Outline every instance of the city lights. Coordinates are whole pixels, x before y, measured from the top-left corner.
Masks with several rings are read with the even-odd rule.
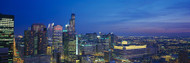
[[[71,0],[38,0],[40,1],[28,0],[21,1],[15,0],[1,0],[0,7],[0,63],[190,63],[190,9],[190,0],[75,0],[77,1]]]

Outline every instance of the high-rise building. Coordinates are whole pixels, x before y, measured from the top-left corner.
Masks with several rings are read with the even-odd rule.
[[[34,55],[34,32],[33,32],[30,30],[25,30],[24,33],[24,55],[26,56],[30,55]]]
[[[31,55],[46,54],[47,52],[46,53],[47,49],[47,40],[46,33],[46,29],[45,25],[41,24],[33,24],[31,30],[25,30],[25,34],[24,38],[25,44],[25,53],[24,53],[26,56]]]
[[[53,31],[54,23],[50,23],[49,25],[48,23],[47,32],[48,42],[48,46],[52,46],[53,39],[53,35],[54,29]]]
[[[70,32],[75,33],[75,14],[73,12],[71,15],[70,23],[69,21],[70,27]]]
[[[52,30],[54,30],[53,33],[53,49],[57,49],[58,51],[58,48],[60,52],[63,48],[62,44],[63,46],[62,39],[63,27],[61,25],[57,25],[53,27],[55,28]]]
[[[78,45],[77,47],[78,43],[78,38],[76,37],[75,24],[75,14],[73,14],[72,13],[71,18],[69,25],[67,23],[66,28],[67,31],[63,32],[63,36],[64,48],[64,62],[69,63],[78,61],[77,58],[78,60],[78,55],[77,57],[78,53]]]
[[[4,15],[0,14],[0,63],[12,63],[13,61],[13,46],[14,32],[14,16],[12,15]]]
[[[96,53],[96,47],[97,49],[96,45],[98,40],[97,39],[97,34],[95,33],[86,33],[86,34],[80,42],[80,44],[83,46],[80,47],[80,51],[83,52],[83,55],[94,54]]]
[[[36,31],[33,33],[35,34],[34,37],[34,42],[37,42],[37,48],[38,54],[46,54],[47,49],[46,51],[47,47],[47,38],[46,33],[47,31],[45,25],[41,24],[33,24],[32,27],[32,31]]]
[[[63,35],[64,49],[65,62],[67,63],[68,62],[75,62],[76,58],[77,60],[77,55],[78,53],[76,47],[77,49],[77,44],[78,46],[76,39],[78,38],[74,38],[70,37],[73,35],[71,35],[67,32],[64,32]]]

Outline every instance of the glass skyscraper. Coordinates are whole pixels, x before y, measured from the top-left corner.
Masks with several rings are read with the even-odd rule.
[[[12,15],[4,15],[0,14],[0,63],[12,63],[13,61],[13,46],[14,32],[14,16]]]
[[[78,38],[76,37],[75,24],[75,14],[72,14],[71,17],[69,25],[66,25],[66,30],[68,31],[64,32],[63,33],[64,50],[64,60],[65,58],[64,62],[68,63],[72,63],[70,62],[74,63],[78,61],[78,55],[77,57],[78,53],[77,49],[78,51],[78,45],[77,47],[78,43],[77,44],[78,40],[77,42]]]
[[[54,25],[54,23],[50,23],[49,25],[48,23],[47,32],[48,42],[48,46],[52,46],[53,39],[53,35],[54,29],[53,31]]]
[[[54,26],[53,39],[53,43],[54,49],[59,49],[60,52],[63,48],[62,44],[63,46],[62,41],[62,37],[63,27],[61,25],[58,25]]]

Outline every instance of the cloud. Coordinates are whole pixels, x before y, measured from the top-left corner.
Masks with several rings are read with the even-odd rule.
[[[100,22],[98,23],[102,23],[101,27],[106,30],[120,32],[124,31],[127,32],[160,32],[164,33],[175,32],[190,32],[190,20],[189,22],[190,18],[190,1],[167,1],[163,0],[165,1],[157,1],[146,3],[148,4],[143,3],[143,5],[139,3],[138,5],[136,2],[136,6],[134,6],[127,4],[126,8],[122,10],[124,11],[119,12],[116,14],[112,15],[112,17],[108,20]],[[132,7],[136,7],[137,8],[132,8]],[[138,6],[141,5],[143,6]]]

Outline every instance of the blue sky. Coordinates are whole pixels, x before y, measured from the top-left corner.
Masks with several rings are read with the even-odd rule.
[[[43,23],[47,26],[48,23],[53,23],[58,24],[63,26],[69,22],[71,12],[76,14],[76,28],[78,33],[95,32],[103,32],[107,33],[108,32],[125,33],[129,33],[133,32],[134,33],[177,33],[190,32],[190,0],[39,0],[41,1],[35,0],[1,0],[0,3],[0,13],[4,14],[8,14],[15,15],[15,33],[18,34],[23,34],[24,29],[25,30],[34,23]]]

